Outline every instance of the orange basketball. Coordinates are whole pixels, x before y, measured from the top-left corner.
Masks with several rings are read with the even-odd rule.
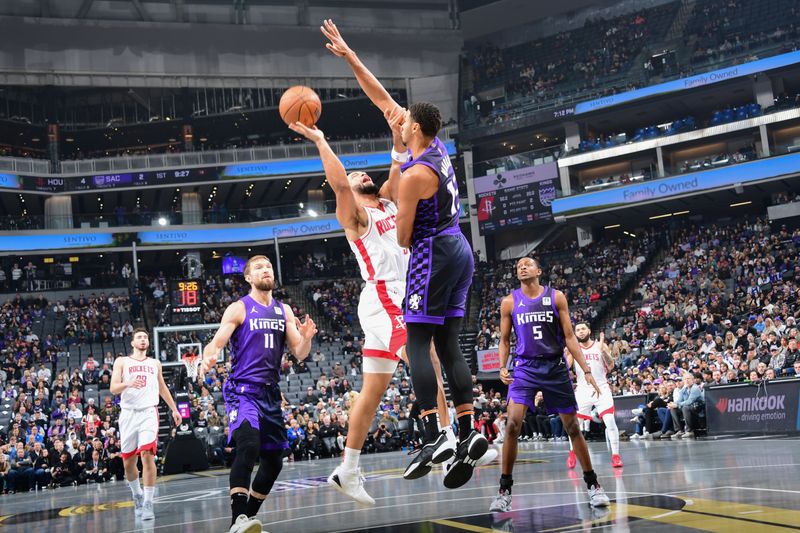
[[[280,100],[279,107],[279,113],[284,122],[288,125],[298,121],[309,127],[315,124],[318,120],[321,114],[321,102],[318,96],[311,88],[303,86],[293,86],[285,91]]]

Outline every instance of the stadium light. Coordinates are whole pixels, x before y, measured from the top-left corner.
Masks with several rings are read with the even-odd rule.
[[[672,215],[672,213],[665,213],[667,214],[663,214],[649,217],[650,220],[654,220],[662,218],[671,217]]]
[[[307,212],[308,215],[312,217],[317,217],[318,215],[318,214],[315,210],[311,209],[308,209]]]
[[[730,204],[730,207],[736,207],[748,205],[752,204],[752,201],[746,201],[742,202],[734,203]]]
[[[158,220],[158,224],[161,226],[166,226],[168,222],[166,218],[164,217],[159,217]]]
[[[689,214],[690,211],[688,210],[684,210],[686,211],[681,211],[672,213],[673,216],[677,216],[682,215]]]
[[[604,229],[609,229],[618,228],[622,225],[620,224],[612,224],[614,225],[610,225],[604,226]]]

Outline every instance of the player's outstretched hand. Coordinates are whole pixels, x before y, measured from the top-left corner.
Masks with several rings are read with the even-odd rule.
[[[514,380],[514,379],[511,374],[507,368],[501,368],[500,371],[500,378],[503,383],[507,385],[510,385]]]
[[[309,140],[316,143],[320,141],[325,139],[324,133],[319,129],[313,125],[309,127],[305,125],[300,122],[296,122],[289,125],[289,128]]]
[[[212,368],[216,365],[217,359],[217,354],[212,355],[208,357],[204,356],[198,372],[199,377],[201,381],[204,380],[206,373]]]
[[[176,426],[180,426],[181,422],[182,422],[182,417],[178,410],[173,410],[172,413],[173,420]]]
[[[325,37],[329,39],[330,43],[326,43],[326,48],[339,57],[343,57],[352,52],[352,51],[344,40],[334,22],[330,19],[326,19],[320,28]]]
[[[595,392],[593,392],[593,398],[595,395],[599,398],[601,394],[599,387],[594,378],[590,372],[586,372],[585,374],[585,378],[586,382],[594,388]]]
[[[313,338],[317,331],[316,325],[309,315],[306,314],[304,323],[300,321],[296,316],[295,318],[295,322],[299,332],[303,338],[307,340]]]
[[[393,140],[402,142],[401,130],[405,117],[406,109],[398,105],[392,109],[388,107],[384,112],[384,116],[392,132]]]

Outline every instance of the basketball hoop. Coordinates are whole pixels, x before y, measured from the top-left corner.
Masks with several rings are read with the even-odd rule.
[[[196,355],[188,355],[181,358],[184,364],[187,372],[187,376],[192,382],[196,382],[198,375],[200,366],[202,361],[200,357]]]

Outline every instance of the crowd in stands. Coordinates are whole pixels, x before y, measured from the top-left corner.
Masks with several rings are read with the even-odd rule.
[[[666,35],[680,9],[679,1],[607,20],[589,20],[580,28],[505,48],[489,43],[467,48],[462,68],[464,75],[462,98],[464,102],[464,125],[485,125],[516,120],[534,108],[561,105],[569,99],[589,100],[638,88],[650,83],[649,60],[644,55],[645,72],[640,76],[632,75],[631,66],[643,50],[658,50],[661,39],[675,37]],[[741,0],[712,0],[695,3],[681,37],[690,59],[684,65],[670,66],[663,74],[662,79],[687,76],[728,63],[739,63],[793,50],[800,44],[800,28],[793,22],[800,7],[796,0],[767,0],[763,2],[749,2]]]
[[[91,290],[92,287],[127,287],[130,293],[130,310],[137,318],[141,313],[140,297],[135,287],[132,269],[129,263],[118,264],[113,261],[78,262],[72,263],[65,258],[52,262],[44,263],[41,257],[35,257],[28,261],[8,261],[0,262],[0,292],[32,292],[62,288],[78,288]],[[55,286],[54,282],[61,282],[62,286]]]
[[[757,153],[754,145],[750,145],[732,152],[725,152],[698,159],[688,160],[679,165],[680,173],[694,172],[702,170],[706,170],[723,166],[741,163],[757,159]]]
[[[289,273],[291,278],[296,280],[326,278],[351,278],[358,273],[358,264],[353,254],[349,251],[344,251],[339,254],[330,254],[323,256],[308,254],[296,256]]]
[[[480,103],[475,95],[483,90],[500,85],[504,87],[506,102],[515,102],[501,110],[487,105],[479,111],[486,123],[508,120],[508,112],[516,106],[558,99],[570,94],[595,95],[599,96],[637,88],[622,78],[644,45],[651,40],[662,37],[677,10],[675,2],[608,20],[588,20],[583,28],[558,34],[509,48],[501,49],[491,43],[472,50],[467,50],[467,57],[473,90],[464,96],[468,103],[464,105],[477,111]]]
[[[640,270],[649,257],[655,252],[656,244],[655,234],[645,230],[633,238],[603,240],[580,249],[575,242],[555,247],[536,253],[542,269],[541,283],[562,290],[567,298],[573,319],[594,321],[602,311]],[[477,319],[478,333],[476,350],[498,347],[499,341],[499,312],[501,299],[520,286],[516,276],[516,259],[497,263],[486,263],[484,268],[478,271],[472,291],[479,295],[481,306]]]
[[[0,418],[0,489],[5,493],[122,479],[123,471],[119,446],[118,423],[119,409],[109,391],[113,360],[123,352],[105,351],[87,356],[82,364],[70,367],[70,352],[86,348],[93,343],[107,348],[124,346],[124,338],[133,331],[129,321],[121,322],[115,319],[128,311],[129,303],[125,295],[92,295],[47,302],[42,296],[24,298],[18,294],[0,306]]]
[[[42,150],[36,150],[25,147],[21,147],[3,144],[0,147],[0,157],[15,157],[20,158],[43,159],[47,159],[48,157],[47,153]]]
[[[789,232],[785,227],[773,228],[764,220],[757,219],[723,225],[687,226],[673,233],[671,246],[661,260],[640,282],[630,301],[624,302],[617,319],[612,322],[606,337],[619,367],[609,377],[613,392],[620,394],[652,393],[674,398],[663,407],[671,411],[669,417],[662,411],[662,426],[650,424],[651,433],[692,431],[692,424],[686,425],[687,411],[698,415],[702,412],[703,386],[739,382],[759,382],[798,374],[800,367],[797,322],[800,318],[800,309],[797,305],[799,268],[797,261],[797,248],[800,244],[800,231]],[[677,388],[688,397],[683,398],[685,410],[679,406]],[[651,411],[651,422],[658,420]],[[641,430],[647,426],[643,418]]]
[[[306,296],[315,306],[317,314],[325,317],[329,320],[334,331],[354,326],[354,320],[357,324],[357,312],[359,297],[363,284],[360,279],[341,279],[339,280],[316,283],[308,285],[306,289]]]
[[[783,192],[777,194],[773,196],[772,201],[772,205],[778,205],[790,203],[800,202],[800,193],[787,192]]]
[[[798,29],[794,23],[800,6],[795,0],[771,0],[755,3],[742,0],[712,0],[705,2],[696,2],[691,17],[687,24],[686,33],[695,37],[692,59],[692,64],[715,63],[737,55],[752,54],[748,60],[757,58],[756,52],[765,47],[780,45],[791,51],[800,36]]]

